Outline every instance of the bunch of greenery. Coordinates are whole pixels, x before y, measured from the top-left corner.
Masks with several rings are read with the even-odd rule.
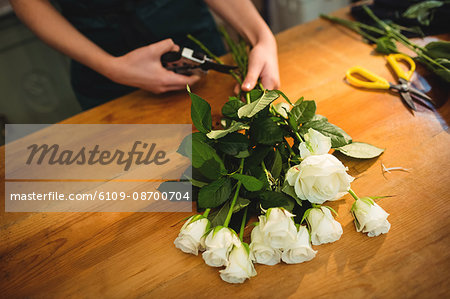
[[[379,19],[367,6],[363,7],[368,16],[371,17],[377,26],[372,26],[359,22],[343,19],[328,15],[321,15],[321,17],[345,26],[356,32],[369,42],[376,44],[376,51],[383,54],[400,53],[397,47],[396,42],[400,43],[417,54],[417,56],[413,58],[427,67],[430,71],[434,73],[440,78],[446,82],[450,82],[450,42],[442,41],[432,42],[423,47],[412,42],[400,32],[402,28]],[[436,7],[436,1],[426,1],[434,3],[422,3],[418,6],[413,6],[405,12],[406,16],[415,17],[421,16],[420,20],[424,22],[433,16],[429,9]]]
[[[212,226],[228,226],[232,215],[250,204],[257,210],[275,207],[282,207],[290,211],[301,207],[302,202],[291,189],[285,186],[285,174],[289,168],[301,162],[299,144],[304,141],[304,136],[311,128],[331,138],[332,148],[354,158],[372,158],[381,154],[383,150],[366,143],[352,142],[352,138],[343,130],[328,121],[326,117],[316,114],[316,102],[301,98],[293,103],[285,94],[278,90],[266,90],[260,82],[249,92],[242,92],[237,96],[230,96],[222,108],[223,117],[222,122],[223,128],[214,130],[212,126],[211,108],[208,102],[188,89],[191,100],[191,116],[193,124],[198,131],[187,137],[179,147],[178,152],[190,158],[192,162],[192,177],[183,176],[193,184],[198,210],[205,210]],[[247,73],[248,61],[248,46],[242,39],[235,43],[223,29],[222,31],[232,56],[239,68],[231,74],[240,84]],[[274,108],[272,104],[280,96],[291,106],[284,113]],[[195,38],[191,37],[209,56],[214,58],[219,64],[223,62]],[[303,211],[312,206],[303,206]],[[303,214],[297,212],[297,216],[301,218]]]

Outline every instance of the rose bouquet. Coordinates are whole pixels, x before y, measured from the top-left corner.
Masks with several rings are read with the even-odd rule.
[[[191,110],[192,122],[198,131],[184,140],[178,149],[179,153],[189,157],[192,162],[191,177],[183,176],[192,184],[198,210],[204,213],[188,218],[175,241],[175,246],[184,252],[197,255],[200,250],[205,263],[212,267],[226,267],[219,271],[222,279],[230,283],[240,283],[256,275],[254,263],[274,265],[282,261],[288,264],[302,263],[313,259],[318,252],[311,246],[337,241],[343,233],[341,225],[333,217],[334,210],[323,203],[339,199],[348,192],[356,199],[350,211],[354,217],[356,229],[374,237],[388,232],[390,225],[387,220],[388,214],[370,198],[360,198],[349,188],[353,178],[347,173],[347,169],[334,155],[330,154],[331,148],[354,158],[374,158],[384,151],[367,143],[353,142],[350,136],[323,116],[316,114],[316,103],[302,98],[294,103],[279,90],[266,90],[260,83],[252,91],[231,97],[222,107],[222,129],[212,129],[211,108],[207,101],[188,90],[192,101]],[[247,45],[243,42],[235,43],[224,33],[233,57],[240,69],[231,75],[240,83],[247,73]],[[251,244],[243,242],[244,228],[251,217],[259,217],[251,233]],[[273,105],[274,101],[280,97],[286,101]]]

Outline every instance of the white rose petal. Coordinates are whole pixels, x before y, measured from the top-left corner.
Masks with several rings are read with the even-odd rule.
[[[327,201],[336,200],[346,194],[350,187],[350,183],[355,179],[346,173],[347,169],[335,156],[328,154],[322,155],[313,155],[306,158],[298,165],[291,167],[286,174],[286,179],[289,185],[294,186],[295,194],[302,200],[306,200],[316,204],[321,204]]]
[[[311,239],[313,245],[318,245],[322,244],[329,243],[336,241],[340,238],[343,232],[342,227],[339,222],[334,219],[329,209],[325,207],[321,207],[319,208],[312,208],[307,216],[307,220],[310,226],[311,230]]]
[[[281,252],[279,249],[275,249],[265,243],[264,236],[260,229],[260,225],[257,225],[252,231],[251,236],[251,240],[250,249],[251,259],[257,263],[261,264],[270,265],[274,265],[279,263],[281,258]]]
[[[206,230],[209,225],[208,219],[202,218],[192,221],[194,217],[198,218],[198,214],[188,219],[181,229],[178,236],[174,242],[175,246],[184,252],[193,254],[198,256],[198,251],[203,249],[201,242]]]
[[[299,148],[300,153],[302,160],[309,156],[314,155],[320,155],[327,154],[331,148],[331,138],[322,134],[319,132],[311,128],[309,128],[307,133],[304,136],[305,141],[300,143]]]
[[[369,237],[379,236],[381,234],[386,234],[390,228],[390,224],[386,218],[390,215],[382,209],[379,205],[375,203],[371,204],[363,200],[359,199],[355,202],[353,213],[356,219],[355,224],[356,228],[358,232],[368,233]]]
[[[250,258],[248,248],[245,244],[239,244],[239,246],[234,246],[229,255],[229,259],[226,267],[224,270],[220,270],[220,277],[225,281],[229,283],[243,283],[247,279],[256,275],[257,274],[255,270],[254,266]]]
[[[204,242],[206,249],[202,256],[206,264],[213,267],[218,267],[225,266],[227,263],[229,254],[234,245],[238,246],[240,245],[240,241],[234,232],[228,228],[224,227],[217,227],[209,233],[205,239]]]
[[[313,250],[310,243],[308,229],[304,226],[300,226],[297,235],[297,239],[295,243],[291,247],[284,250],[282,254],[282,259],[285,263],[290,264],[302,263],[303,262],[308,261],[314,258],[317,252],[317,251]]]
[[[259,216],[260,222],[260,229],[264,237],[266,244],[275,249],[281,249],[289,247],[295,240],[297,234],[297,230],[294,222],[292,218],[294,215],[290,213],[284,209],[280,208],[269,208],[265,216]]]

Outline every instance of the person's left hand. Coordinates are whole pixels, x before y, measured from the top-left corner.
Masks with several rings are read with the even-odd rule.
[[[280,84],[279,70],[278,66],[277,47],[275,39],[272,35],[267,38],[258,42],[250,51],[248,69],[247,75],[241,87],[243,91],[249,91],[253,89],[257,83],[259,77],[264,88],[270,90],[279,88]]]

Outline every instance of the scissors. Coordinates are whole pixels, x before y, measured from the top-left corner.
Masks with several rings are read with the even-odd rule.
[[[409,82],[416,68],[415,62],[408,56],[403,54],[391,54],[385,57],[389,64],[396,74],[398,78],[398,84],[394,84],[379,76],[360,66],[355,66],[346,71],[346,78],[351,85],[370,89],[376,89],[395,90],[399,92],[401,97],[408,107],[415,111],[417,110],[414,103],[413,98],[425,101],[434,106],[434,103],[432,99],[424,93],[412,86]],[[410,69],[406,71],[400,66],[400,60],[406,62]],[[367,80],[366,82],[354,76],[357,75]]]
[[[190,75],[194,72],[199,69],[205,72],[211,69],[220,72],[224,73],[228,73],[232,70],[236,69],[237,66],[226,65],[217,63],[202,52],[197,52],[189,48],[184,47],[177,52],[172,51],[166,53],[161,56],[161,61],[163,66],[167,69],[179,74]]]

